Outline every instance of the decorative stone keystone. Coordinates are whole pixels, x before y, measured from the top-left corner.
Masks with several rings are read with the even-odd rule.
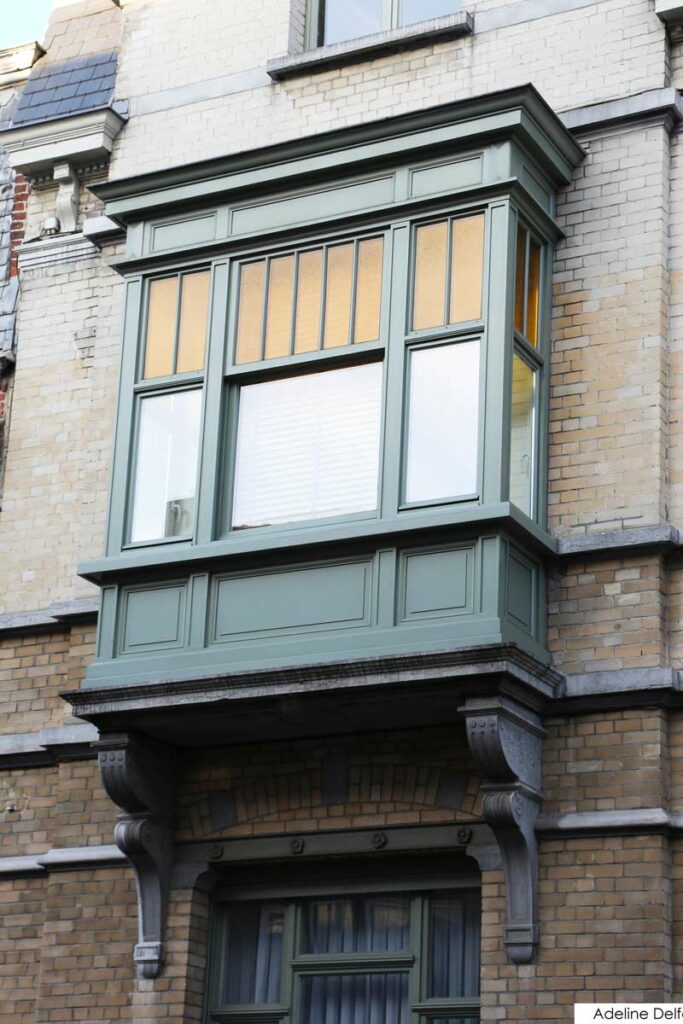
[[[536,714],[508,699],[495,697],[488,699],[467,701],[460,709],[465,718],[469,745],[477,770],[484,778],[484,817],[491,828],[501,851],[507,891],[507,922],[504,939],[510,961],[524,964],[534,958],[538,942],[537,890],[538,886],[538,853],[534,827],[541,805],[541,760],[544,731]]]
[[[172,751],[163,745],[144,737],[128,734],[104,735],[94,746],[98,750],[100,771],[105,791],[120,809],[115,831],[115,840],[118,847],[132,862],[136,877],[138,900],[139,938],[134,954],[139,978],[154,979],[160,974],[164,959],[164,938],[173,855],[173,819],[175,804],[175,765]]]

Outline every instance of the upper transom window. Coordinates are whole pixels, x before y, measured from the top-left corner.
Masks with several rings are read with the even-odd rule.
[[[241,364],[284,357],[379,340],[382,293],[383,237],[374,237],[323,246],[245,263],[241,267],[240,275],[235,362]]]
[[[404,27],[416,23],[450,15],[461,10],[460,0],[313,0],[311,14],[315,26],[312,45],[327,45],[341,42],[395,28]]]

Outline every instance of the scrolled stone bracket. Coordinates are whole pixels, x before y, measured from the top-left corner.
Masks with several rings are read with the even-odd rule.
[[[176,787],[174,758],[171,749],[147,738],[130,734],[115,734],[102,737],[94,746],[98,753],[101,778],[107,794],[120,809],[115,830],[115,843],[133,864],[136,878],[138,903],[139,940],[135,948],[134,956],[139,978],[149,979],[158,978],[164,963],[164,937],[173,859],[173,831]]]
[[[541,762],[544,731],[539,718],[534,712],[506,698],[495,697],[481,700],[469,699],[460,709],[465,719],[469,746],[478,772],[486,781],[483,787],[483,812],[500,848],[507,893],[507,922],[504,939],[510,961],[525,964],[535,957],[539,939],[538,918],[538,850],[534,827],[541,805]]]

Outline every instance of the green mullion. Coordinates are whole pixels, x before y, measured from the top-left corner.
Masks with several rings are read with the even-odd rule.
[[[140,381],[134,385],[133,390],[134,395],[145,394],[152,394],[156,392],[171,389],[180,388],[193,385],[202,385],[204,378],[204,371],[192,371],[186,374],[172,375]]]
[[[121,550],[126,538],[128,497],[131,484],[130,465],[134,448],[133,428],[134,404],[133,387],[136,379],[140,347],[141,327],[146,300],[142,278],[137,277],[126,280],[123,316],[124,321],[119,390],[114,431],[114,456],[110,487],[106,545],[106,556],[113,556]]]
[[[294,254],[294,261],[292,287],[292,301],[290,330],[289,353],[290,358],[294,355],[295,335],[298,298],[299,257],[301,252],[298,249]]]
[[[321,294],[320,313],[319,332],[318,347],[317,352],[321,354],[324,350],[324,339],[326,323],[326,307],[328,264],[328,254],[329,246],[324,244],[323,249],[321,281]]]
[[[383,29],[387,30],[399,27],[400,9],[400,0],[383,0]]]
[[[408,297],[407,285],[411,256],[411,229],[408,222],[393,226],[390,236],[391,242],[391,286],[389,294],[388,326],[385,379],[385,407],[383,427],[382,472],[379,514],[386,519],[397,515],[401,498],[402,476],[402,453],[404,442],[401,429],[395,427],[403,422],[405,365],[407,357],[405,342],[406,312]]]
[[[409,1009],[409,1024],[417,1024],[418,1018],[413,1007],[421,1000],[424,984],[423,976],[426,962],[423,945],[425,904],[426,900],[422,893],[417,893],[411,901],[410,916],[410,937],[411,947],[415,954],[413,967],[409,975],[408,999]]]
[[[262,303],[261,338],[260,341],[260,361],[265,360],[266,337],[267,331],[268,303],[270,284],[270,280],[272,257],[266,259],[266,264],[264,276],[264,289]]]
[[[175,375],[177,368],[179,341],[180,321],[183,285],[183,273],[176,274],[177,286],[176,309],[174,336],[173,373]]]
[[[538,430],[539,460],[538,489],[536,513],[537,519],[541,526],[545,527],[547,523],[548,463],[547,425],[549,405],[549,373],[544,369],[541,373],[541,386],[539,390],[539,426]],[[541,263],[541,296],[539,322],[539,350],[546,359],[549,355],[549,337],[552,305],[551,282],[551,272],[553,261],[553,249],[548,243],[542,246]],[[545,615],[542,619],[542,636],[545,628]]]
[[[359,239],[354,239],[353,244],[352,281],[351,296],[350,321],[349,327],[348,344],[352,346],[355,342],[355,326],[357,302],[358,271],[359,259]]]
[[[323,955],[311,954],[301,954],[292,959],[292,972],[298,975],[315,975],[361,973],[399,973],[409,971],[415,965],[415,957],[413,953],[393,952],[360,952]]]
[[[296,356],[265,360],[259,363],[243,364],[228,370],[225,375],[229,380],[251,382],[252,380],[279,379],[309,371],[313,372],[335,364],[342,365],[373,361],[380,358],[385,349],[384,342],[371,342],[356,346],[349,346],[305,353]]]
[[[530,366],[535,370],[541,370],[544,364],[544,358],[537,348],[532,345],[525,337],[519,334],[519,332],[515,332],[514,339],[515,350],[519,352]]]
[[[453,226],[454,218],[448,218],[446,222],[447,226],[447,241],[446,264],[445,272],[446,276],[444,303],[444,325],[449,325],[451,318],[451,298],[452,284],[453,262]]]
[[[202,443],[198,463],[200,484],[196,501],[197,508],[196,535],[197,543],[211,543],[216,533],[220,502],[219,495],[220,491],[222,447],[222,415],[224,402],[223,383],[224,349],[228,319],[235,301],[234,289],[228,288],[232,269],[227,261],[213,265],[208,323],[208,339],[206,347],[206,376],[202,431]]]

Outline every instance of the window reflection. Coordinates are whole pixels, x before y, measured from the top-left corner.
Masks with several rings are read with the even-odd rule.
[[[413,350],[410,363],[410,389],[405,501],[410,502],[437,500],[473,494],[477,491],[478,432],[479,407],[479,341],[467,342]]]
[[[385,27],[383,23],[383,12],[384,0],[320,0],[324,8],[324,31],[323,42],[327,45],[344,41],[381,31]]]
[[[510,448],[510,500],[528,515],[532,515],[533,455],[534,431],[534,398],[536,374],[524,359],[515,353],[513,360]]]
[[[461,3],[457,0],[400,0],[400,25],[405,26],[420,21],[446,16],[461,10]]]
[[[194,389],[144,398],[140,403],[131,538],[133,543],[191,534],[193,522],[201,406],[201,390]]]

